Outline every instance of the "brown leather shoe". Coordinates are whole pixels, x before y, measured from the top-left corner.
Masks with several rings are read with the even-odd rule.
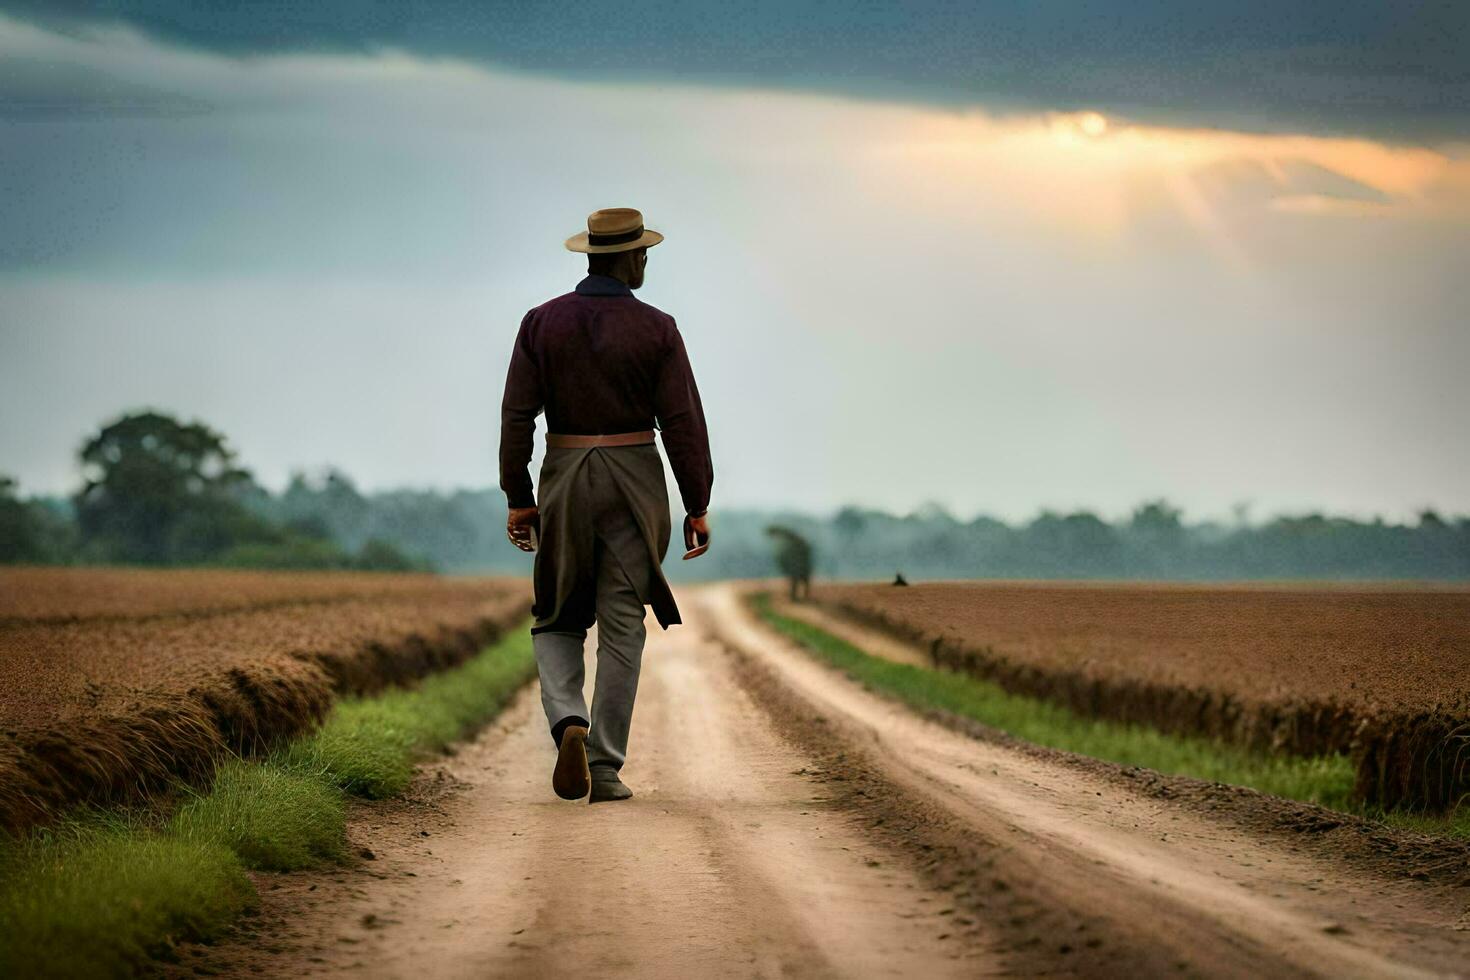
[[[577,800],[589,794],[590,776],[585,745],[589,729],[569,724],[562,733],[559,752],[552,779],[553,790],[561,799]]]
[[[621,781],[616,771],[600,768],[592,773],[589,803],[625,800],[633,796],[632,790]]]

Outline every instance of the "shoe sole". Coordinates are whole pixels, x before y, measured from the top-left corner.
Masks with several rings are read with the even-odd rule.
[[[558,797],[568,800],[579,800],[590,793],[590,775],[585,746],[588,730],[579,726],[569,726],[563,733],[552,781],[554,791]]]

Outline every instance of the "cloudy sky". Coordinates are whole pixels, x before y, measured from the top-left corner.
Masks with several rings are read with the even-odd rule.
[[[1313,508],[1402,519],[1424,506],[1470,512],[1470,51],[1470,12],[1460,3],[1240,2],[1208,6],[1114,0],[1087,4],[727,4],[421,4],[248,4],[0,3],[0,467],[33,493],[73,489],[75,449],[90,430],[124,411],[151,405],[220,427],[264,484],[280,487],[292,469],[337,464],[369,488],[493,486],[500,392],[510,345],[524,310],[575,285],[584,264],[560,245],[596,206],[638,206],[668,240],[653,250],[642,298],[677,317],[705,400],[716,463],[715,505],[832,509],[847,502],[906,511],[925,501],[1014,519],[1082,505],[1115,517],[1146,497],[1167,496],[1200,518],[1252,500],[1257,515]]]

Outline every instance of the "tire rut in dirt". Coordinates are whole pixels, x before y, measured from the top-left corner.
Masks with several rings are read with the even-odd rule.
[[[741,665],[736,674],[743,688],[769,715],[779,732],[812,761],[805,775],[829,789],[831,803],[857,814],[867,835],[894,852],[908,855],[914,866],[932,886],[953,896],[954,903],[995,932],[1009,968],[1021,974],[1148,975],[1176,972],[1182,964],[1165,949],[1132,946],[1117,938],[1112,921],[1076,908],[1068,898],[1035,878],[1030,869],[1013,860],[1008,848],[976,833],[973,826],[895,786],[838,725],[785,685],[774,670],[713,633],[710,637]]]

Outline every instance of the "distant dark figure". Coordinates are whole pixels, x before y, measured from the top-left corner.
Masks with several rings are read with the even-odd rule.
[[[809,598],[812,551],[810,544],[800,535],[791,529],[777,525],[770,525],[764,531],[774,539],[776,547],[776,563],[782,574],[789,578],[790,596],[793,601]]]
[[[894,580],[891,584],[894,586],[908,586],[908,583],[900,571],[897,571]]]

